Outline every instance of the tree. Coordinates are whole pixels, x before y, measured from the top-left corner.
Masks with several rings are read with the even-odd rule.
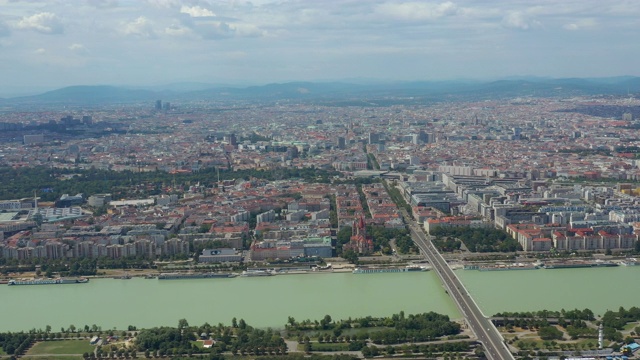
[[[295,327],[296,323],[295,318],[291,316],[290,317],[289,315],[287,323],[288,321],[288,323],[291,327]]]
[[[553,326],[543,326],[539,328],[538,333],[541,339],[546,340],[561,340],[563,337],[563,333],[555,327]]]
[[[338,231],[337,235],[337,239],[340,249],[342,245],[349,242],[352,234],[352,227],[350,226],[344,226]]]
[[[352,249],[348,249],[350,250],[345,251],[342,253],[342,257],[349,262],[353,264],[358,264],[359,260],[358,254]]]
[[[323,319],[320,322],[321,327],[326,330],[328,328],[332,321],[332,319],[330,315],[325,315]]]

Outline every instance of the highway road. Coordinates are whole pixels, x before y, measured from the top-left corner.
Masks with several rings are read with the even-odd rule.
[[[482,313],[477,305],[461,282],[432,243],[430,238],[425,234],[417,223],[403,210],[403,216],[408,224],[414,241],[424,255],[426,256],[432,267],[437,273],[448,293],[453,299],[462,313],[470,328],[474,333],[479,341],[483,344],[485,353],[488,358],[494,360],[505,360],[514,358],[504,342],[502,337],[498,331],[490,321]]]

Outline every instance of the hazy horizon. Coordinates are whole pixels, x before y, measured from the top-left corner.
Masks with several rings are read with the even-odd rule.
[[[569,0],[558,3],[549,0],[512,2],[503,0],[474,1],[468,0],[451,1],[333,0],[318,2],[309,0],[257,1],[173,0],[86,0],[77,2],[0,0],[0,60],[3,64],[0,74],[4,80],[0,87],[1,97],[32,94],[72,85],[148,86],[192,82],[246,86],[295,81],[332,81],[362,79],[377,81],[446,80],[464,79],[487,80],[526,76],[558,78],[584,78],[640,75],[633,59],[640,57],[635,37],[640,27],[640,2],[623,0],[605,2],[593,0]]]

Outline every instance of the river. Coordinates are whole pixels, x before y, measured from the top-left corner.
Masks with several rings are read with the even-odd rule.
[[[460,314],[441,286],[434,272],[416,272],[411,273],[358,274],[345,273],[327,274],[283,275],[267,277],[165,280],[135,278],[130,280],[110,279],[94,279],[85,284],[14,286],[0,285],[0,296],[3,311],[0,317],[0,331],[27,330],[51,325],[54,332],[72,324],[77,327],[95,324],[105,329],[122,329],[130,325],[141,327],[162,326],[177,326],[178,320],[184,318],[193,326],[207,322],[213,325],[220,323],[231,324],[232,317],[243,318],[250,326],[282,328],[290,315],[299,320],[308,319],[319,320],[328,313],[333,319],[366,316],[387,316],[404,310],[406,314],[433,311],[459,318]]]
[[[601,315],[608,310],[617,310],[621,306],[628,308],[632,306],[640,306],[640,287],[637,282],[640,277],[640,266],[566,269],[513,270],[509,271],[488,271],[460,270],[456,272],[484,314],[489,316],[502,311],[519,311],[577,309],[589,308],[597,315]]]
[[[446,314],[453,318],[461,318],[460,314],[443,289],[435,272],[420,273],[353,274],[349,273],[294,275],[283,275],[267,277],[216,279],[165,280],[135,278],[130,280],[95,279],[86,284],[25,286],[0,286],[0,296],[2,307],[0,331],[27,330],[51,325],[54,331],[72,324],[78,327],[95,324],[105,329],[122,329],[130,325],[141,327],[162,326],[176,326],[179,319],[185,318],[192,325],[225,323],[230,324],[233,317],[245,319],[250,326],[282,328],[290,315],[298,320],[309,319],[320,319],[328,313],[334,319],[365,316],[385,316],[402,311],[408,314],[430,311]],[[460,270],[456,272],[486,315],[490,315],[502,311],[554,310],[580,308],[589,308],[599,315],[608,309],[616,310],[620,307],[640,306],[640,286],[636,283],[640,277],[640,267],[621,267],[613,268],[493,271]]]

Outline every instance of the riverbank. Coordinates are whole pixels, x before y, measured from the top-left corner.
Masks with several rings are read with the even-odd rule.
[[[542,260],[532,257],[528,253],[516,254],[484,253],[444,253],[443,256],[454,270],[477,266],[489,270],[497,269],[502,270],[525,268],[541,262],[555,262],[570,261],[575,262],[586,261],[611,262],[617,265],[628,265],[629,258],[621,257],[607,256],[603,254],[597,254],[593,257],[552,258]],[[227,268],[203,267],[199,265],[184,265],[185,261],[179,261],[180,266],[175,266],[170,262],[163,262],[161,266],[155,269],[98,269],[98,275],[81,275],[85,277],[94,279],[107,278],[125,279],[137,277],[144,278],[152,278],[167,272],[189,273],[194,272],[213,272],[234,273],[239,275],[243,272]],[[428,265],[422,255],[380,255],[376,256],[360,257],[358,265],[352,264],[341,258],[329,258],[324,261],[332,265],[330,273],[338,273],[351,272],[357,267],[401,267],[409,265]],[[311,270],[302,270],[303,266],[294,266],[290,264],[253,264],[254,267],[273,269],[279,274],[314,274],[319,272]],[[13,279],[43,277],[38,272],[32,271],[31,272],[11,273],[0,278],[0,283]],[[498,256],[497,259],[488,260],[487,258]],[[512,266],[516,263],[520,266]],[[499,256],[508,257],[504,259]]]
[[[429,353],[438,357],[443,353],[454,350],[463,353],[475,350],[475,340],[464,324],[450,320],[448,316],[432,312],[413,314],[401,312],[380,317],[365,316],[360,318],[336,319],[327,314],[320,319],[298,321],[289,316],[284,330],[257,329],[243,320],[233,319],[229,325],[190,324],[184,319],[178,320],[178,327],[140,328],[129,326],[127,330],[105,330],[98,326],[79,328],[72,326],[57,332],[49,327],[32,331],[28,333],[2,333],[0,345],[7,350],[5,354],[24,358],[39,357],[62,360],[75,357],[92,355],[111,358],[162,357],[183,354],[206,356],[212,353],[242,359],[246,356],[281,355],[289,353],[320,354],[348,354],[356,358],[371,357],[379,353],[394,354],[397,350],[412,355],[404,357],[421,357],[421,353]],[[406,352],[408,346],[414,347]]]

